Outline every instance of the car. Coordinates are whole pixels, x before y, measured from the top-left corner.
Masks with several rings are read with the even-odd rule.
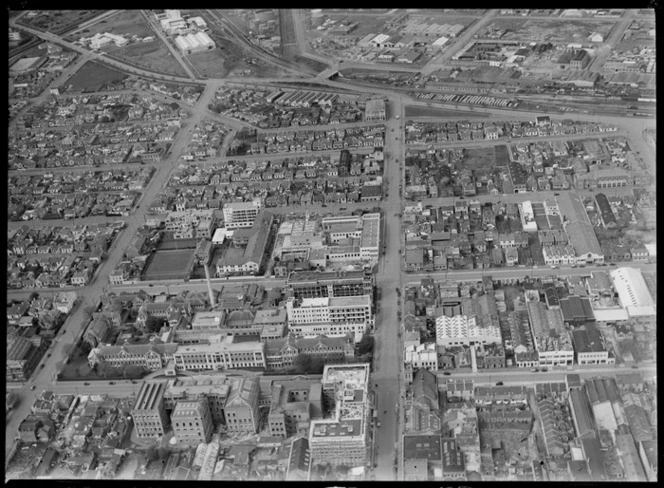
[[[558,266],[552,265],[551,264],[551,269],[558,269]]]
[[[34,385],[32,385],[30,389],[31,390],[35,390],[36,386]]]
[[[379,421],[377,421],[377,424],[376,424],[379,429],[381,426],[381,422]]]
[[[328,206],[326,204],[322,204],[322,208],[323,206],[324,208]]]
[[[554,196],[559,196],[561,195],[557,192],[554,192]]]
[[[45,365],[43,362],[40,366],[40,369],[42,369],[46,366]]]
[[[609,263],[609,266],[616,266],[616,264],[614,263]]]
[[[500,381],[496,383],[496,386],[503,386],[504,383],[501,381]]]
[[[632,365],[631,368],[634,369],[638,369],[638,366],[634,365]]]
[[[138,383],[134,380],[131,380],[132,385],[133,384],[134,384]]]
[[[341,206],[340,211],[344,211],[348,209],[346,207],[342,207]]]
[[[442,373],[446,376],[450,376],[452,374],[449,372],[444,372]]]
[[[585,266],[586,265],[582,264],[578,266],[581,268],[585,268]]]
[[[547,372],[548,370],[548,368],[546,367],[544,367],[540,370],[543,372]]]
[[[91,384],[89,382],[85,382],[84,385],[84,386],[88,386]]]
[[[115,385],[115,382],[111,381],[110,380],[109,385]]]
[[[47,356],[47,358],[50,358],[52,354],[50,353],[48,353]]]

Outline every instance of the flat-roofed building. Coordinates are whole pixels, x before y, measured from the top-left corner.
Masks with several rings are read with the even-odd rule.
[[[325,409],[333,412],[331,418],[311,421],[308,439],[311,451],[312,465],[328,463],[333,466],[342,465],[357,467],[366,465],[369,458],[368,427],[370,408],[368,398],[369,364],[348,364],[342,365],[326,366],[321,380]]]
[[[201,443],[207,443],[210,439],[214,429],[213,423],[208,403],[204,400],[196,401],[178,401],[171,415],[171,423],[175,436],[180,443],[196,446]]]
[[[359,259],[364,259],[377,262],[379,255],[381,217],[380,213],[370,213],[359,216],[345,216],[329,217],[323,218],[321,222],[323,228],[328,234],[331,242],[335,243],[352,238],[359,239]],[[332,251],[333,247],[331,247],[327,250]]]
[[[300,298],[290,297],[286,304],[289,330],[296,334],[306,336],[316,336],[321,334],[329,336],[344,336],[350,332],[354,333],[356,341],[359,341],[368,328],[373,330],[374,322],[371,304],[371,297],[367,295],[358,296],[310,298]]]
[[[371,296],[373,292],[374,282],[374,275],[369,270],[363,271],[340,271],[324,272],[314,271],[292,272],[288,278],[287,282],[287,286],[293,293],[296,298],[337,297],[367,295]]]
[[[572,340],[576,357],[577,364],[581,365],[598,364],[611,364],[615,362],[615,358],[610,356],[605,344],[602,334],[592,322],[588,322],[583,326],[572,331]]]
[[[169,424],[169,419],[164,406],[164,396],[166,389],[166,382],[144,382],[139,392],[131,414],[137,434],[141,438],[149,438],[163,436]]]
[[[595,322],[595,318],[592,307],[589,300],[587,298],[571,295],[566,298],[560,299],[560,308],[564,322],[570,325],[577,326],[582,325],[587,322]]]
[[[244,228],[251,228],[261,208],[261,204],[260,199],[255,199],[251,202],[234,202],[224,203],[223,212],[225,228],[229,229]]]
[[[381,98],[379,99],[371,99],[366,102],[365,111],[365,121],[380,121],[386,119],[386,106],[385,99]]]
[[[224,375],[196,375],[194,376],[184,376],[169,380],[167,386],[164,396],[164,403],[166,411],[172,413],[176,405],[180,401],[186,401],[205,400],[207,401],[212,420],[215,425],[221,425],[225,424],[225,416],[224,412],[226,401],[228,397],[232,380]]]
[[[269,435],[277,437],[289,437],[297,434],[308,435],[310,420],[323,417],[322,384],[317,380],[293,380],[291,381],[280,381],[273,386],[271,403],[268,418]]]
[[[212,50],[216,47],[215,42],[204,32],[200,31],[195,33],[190,33],[183,36],[179,36],[174,39],[177,46],[184,55],[189,55]],[[171,21],[171,26],[174,24]]]

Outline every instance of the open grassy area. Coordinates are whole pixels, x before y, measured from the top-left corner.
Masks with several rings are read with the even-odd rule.
[[[126,35],[130,37],[136,35],[140,37],[144,37],[154,35],[154,33],[146,22],[144,17],[137,10],[126,10],[106,18],[90,26],[88,26],[82,31],[78,31],[74,34],[68,36],[72,41],[82,37],[91,37],[98,33],[102,33],[106,32],[118,35]]]
[[[464,150],[464,157],[463,166],[465,169],[476,170],[488,168],[493,166],[495,160],[493,147],[487,148],[477,148]]]
[[[156,40],[146,43],[136,43],[123,48],[113,50],[110,55],[135,66],[160,73],[171,74],[179,76],[186,76],[187,74],[180,64],[167,47],[160,40]]]
[[[68,85],[73,85],[73,91],[80,92],[92,92],[101,90],[104,87],[116,81],[123,80],[128,76],[120,72],[98,63],[90,61],[84,64],[66,83]]]
[[[63,33],[88,20],[105,12],[102,10],[44,10],[42,11],[36,11],[37,15],[28,17],[27,13],[18,22],[27,26],[46,32],[57,34]]]
[[[219,48],[215,48],[214,50],[188,56],[188,59],[202,77],[203,76],[210,78],[222,78],[226,76],[228,72],[223,54]]]
[[[193,250],[180,250],[156,251],[145,271],[143,277],[145,280],[176,279],[183,279],[188,276],[193,258]]]

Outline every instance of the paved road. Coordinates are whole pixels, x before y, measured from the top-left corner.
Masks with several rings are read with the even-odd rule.
[[[146,10],[141,10],[141,13],[150,27],[161,40],[168,49],[170,53],[169,55],[175,58],[188,75],[191,80],[195,80],[198,78],[193,72],[189,64],[182,55],[173,45],[166,36],[160,26],[157,22],[156,17]]]
[[[593,272],[602,271],[609,272],[619,267],[631,267],[642,270],[644,272],[656,272],[656,264],[650,263],[624,262],[626,263],[618,263],[617,266],[591,266],[571,268],[570,266],[561,266],[557,269],[551,269],[550,266],[540,266],[536,268],[530,267],[522,267],[518,266],[501,268],[489,268],[478,270],[458,270],[424,273],[406,273],[404,279],[408,286],[419,285],[422,279],[427,278],[431,278],[437,281],[451,280],[456,281],[473,281],[480,280],[485,276],[491,276],[494,280],[530,277],[542,277],[554,275],[561,276],[589,276]]]

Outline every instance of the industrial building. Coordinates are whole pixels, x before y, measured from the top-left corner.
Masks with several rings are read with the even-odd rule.
[[[643,277],[642,273],[639,269],[626,267],[621,267],[610,272],[610,276],[623,308],[627,311],[631,320],[638,322],[650,324],[655,322],[656,318],[656,305]]]
[[[192,33],[182,36],[175,37],[175,43],[184,55],[189,55],[213,50],[216,46],[213,40],[204,32],[199,32],[195,33]]]
[[[452,317],[442,315],[436,318],[436,345],[445,347],[466,345],[470,346],[493,343],[498,344],[502,343],[500,328],[495,326],[490,325],[486,327],[477,326],[477,320],[475,316],[459,315]]]
[[[527,309],[532,335],[535,340],[535,348],[538,354],[540,366],[572,366],[574,358],[574,352],[571,341],[563,323],[563,318],[559,309],[548,309],[544,303],[539,301],[531,301],[527,303]]]

